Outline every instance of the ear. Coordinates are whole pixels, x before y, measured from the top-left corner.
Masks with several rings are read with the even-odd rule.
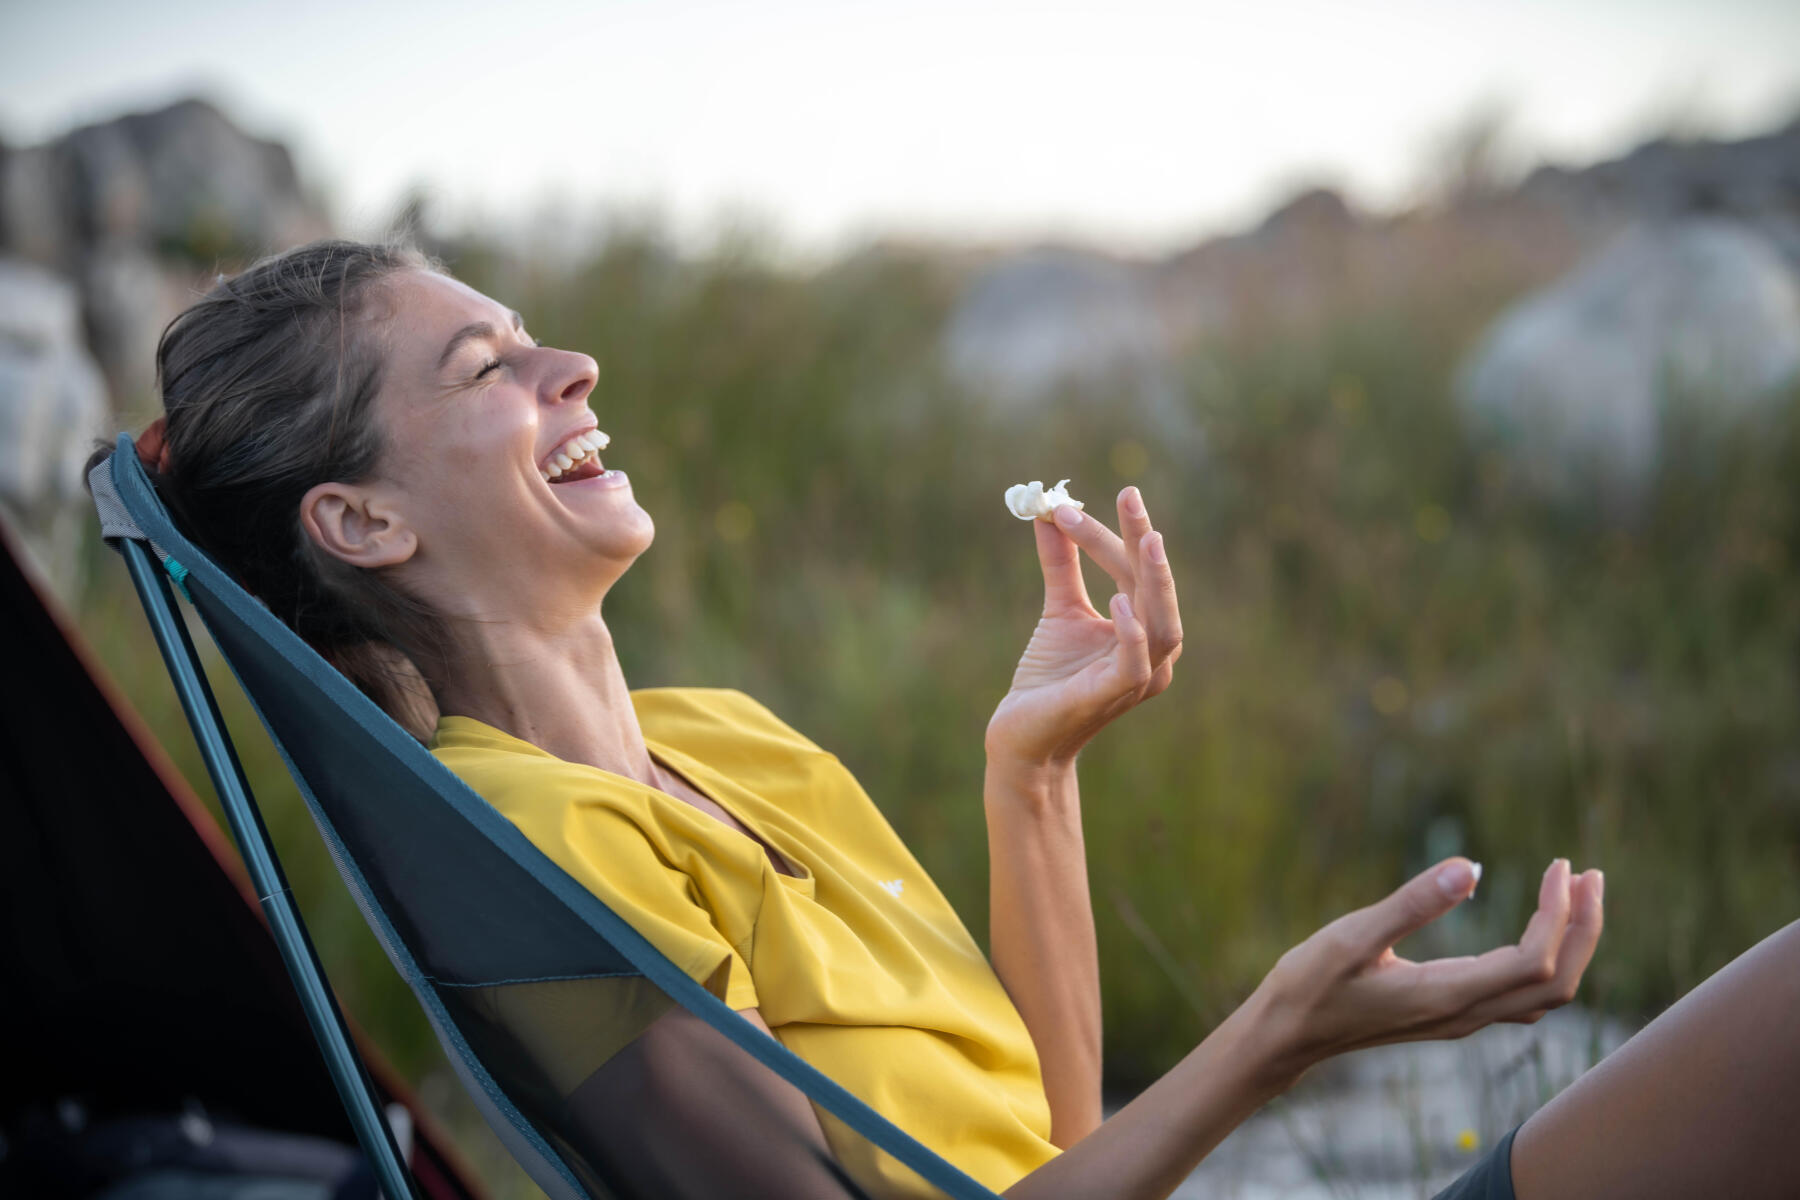
[[[378,495],[365,487],[333,482],[316,485],[303,496],[299,511],[306,534],[327,553],[351,565],[370,569],[394,565],[408,561],[417,550],[417,536]]]

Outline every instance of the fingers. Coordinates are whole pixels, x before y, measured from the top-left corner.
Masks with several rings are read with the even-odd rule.
[[[1443,977],[1448,1004],[1457,1011],[1469,1010],[1492,999],[1525,989],[1539,989],[1558,978],[1560,956],[1569,930],[1571,906],[1570,867],[1567,860],[1558,858],[1547,868],[1540,887],[1539,905],[1518,944],[1489,951],[1465,965],[1459,964],[1432,972]],[[1592,936],[1599,936],[1596,925]]]
[[[1080,564],[1080,553],[1077,544],[1056,527],[1043,521],[1033,521],[1039,560],[1045,583],[1045,613],[1075,608],[1089,613],[1092,609]]]
[[[1603,927],[1603,902],[1604,876],[1598,869],[1591,869],[1573,879],[1570,886],[1570,919],[1558,950],[1552,977],[1542,983],[1526,985],[1478,1004],[1470,1011],[1469,1016],[1483,1025],[1495,1021],[1533,1023],[1551,1009],[1572,1001],[1595,952]]]
[[[1556,956],[1567,927],[1572,907],[1571,887],[1573,871],[1567,858],[1557,858],[1546,870],[1540,884],[1539,906],[1529,921],[1519,944],[1519,950],[1533,960],[1534,965],[1543,965],[1545,975],[1553,971]]]
[[[1480,877],[1480,865],[1457,856],[1441,863],[1414,878],[1383,900],[1342,918],[1346,926],[1344,931],[1361,958],[1357,965],[1361,966],[1405,936],[1440,916],[1472,894]]]
[[[1070,508],[1058,508],[1054,515],[1055,524],[1110,575],[1119,590],[1131,596],[1149,632],[1152,661],[1158,665],[1178,654],[1182,633],[1176,590],[1161,532],[1154,531],[1138,488],[1130,486],[1121,492],[1118,504],[1123,537],[1113,533],[1103,522]]]
[[[1174,581],[1168,562],[1162,534],[1153,529],[1139,489],[1127,486],[1120,494],[1118,501],[1121,531],[1137,586],[1133,594],[1149,634],[1150,654],[1153,662],[1159,665],[1177,653],[1183,638]]]
[[[1118,675],[1122,689],[1135,693],[1147,687],[1153,679],[1154,669],[1150,659],[1147,630],[1125,593],[1118,593],[1113,596],[1110,607],[1119,649],[1110,661]]]
[[[1566,933],[1572,906],[1570,890],[1571,868],[1567,859],[1557,858],[1547,869],[1541,881],[1538,910],[1531,917],[1516,949],[1516,961],[1513,965],[1520,984],[1547,982],[1553,977],[1560,948]]]
[[[1115,501],[1119,517],[1119,534],[1125,547],[1133,581],[1141,581],[1143,577],[1142,569],[1143,555],[1141,541],[1153,531],[1139,488],[1128,486],[1121,491]]]
[[[1123,541],[1100,521],[1070,507],[1058,507],[1054,513],[1053,522],[1112,577],[1119,591],[1129,594],[1135,590],[1136,584],[1131,562]]]
[[[1472,891],[1461,859],[1451,859],[1405,885],[1384,901],[1342,919],[1352,932],[1338,931],[1336,960],[1363,954],[1362,967],[1349,983],[1362,996],[1356,1005],[1363,1011],[1386,1009],[1386,1025],[1335,1043],[1334,1051],[1394,1041],[1461,1037],[1496,1021],[1530,1023],[1573,998],[1596,948],[1602,926],[1603,876],[1595,869],[1572,879],[1568,860],[1556,859],[1546,871],[1540,888],[1539,906],[1519,943],[1475,957],[1449,958],[1414,964],[1398,958],[1386,947],[1368,953],[1367,946],[1423,925]],[[1432,887],[1460,880],[1466,889],[1437,887],[1442,899],[1432,897]]]

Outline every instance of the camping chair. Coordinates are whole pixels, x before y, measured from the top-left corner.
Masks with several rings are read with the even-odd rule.
[[[359,1140],[389,1200],[416,1194],[317,960],[175,601],[177,588],[199,614],[290,769],[330,854],[371,930],[415,995],[465,1087],[506,1147],[552,1199],[779,1195],[838,1199],[865,1196],[842,1164],[875,1164],[908,1195],[993,1200],[990,1192],[738,1015],[565,872],[195,547],[174,525],[143,470],[131,439],[121,434],[115,453],[89,476],[105,539],[122,553],[286,963]],[[813,1102],[831,1144],[828,1154],[759,1099],[777,1079],[797,1087]]]

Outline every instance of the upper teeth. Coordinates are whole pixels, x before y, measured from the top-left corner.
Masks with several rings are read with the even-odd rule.
[[[545,467],[540,468],[540,474],[546,481],[557,478],[610,444],[610,436],[596,429],[574,436],[558,447],[549,457]]]

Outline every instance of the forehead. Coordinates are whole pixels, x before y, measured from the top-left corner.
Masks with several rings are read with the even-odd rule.
[[[511,310],[456,279],[432,271],[406,271],[389,281],[387,298],[390,306],[387,334],[390,362],[433,368],[449,339],[469,324],[488,321],[498,330],[510,329],[515,318]]]

